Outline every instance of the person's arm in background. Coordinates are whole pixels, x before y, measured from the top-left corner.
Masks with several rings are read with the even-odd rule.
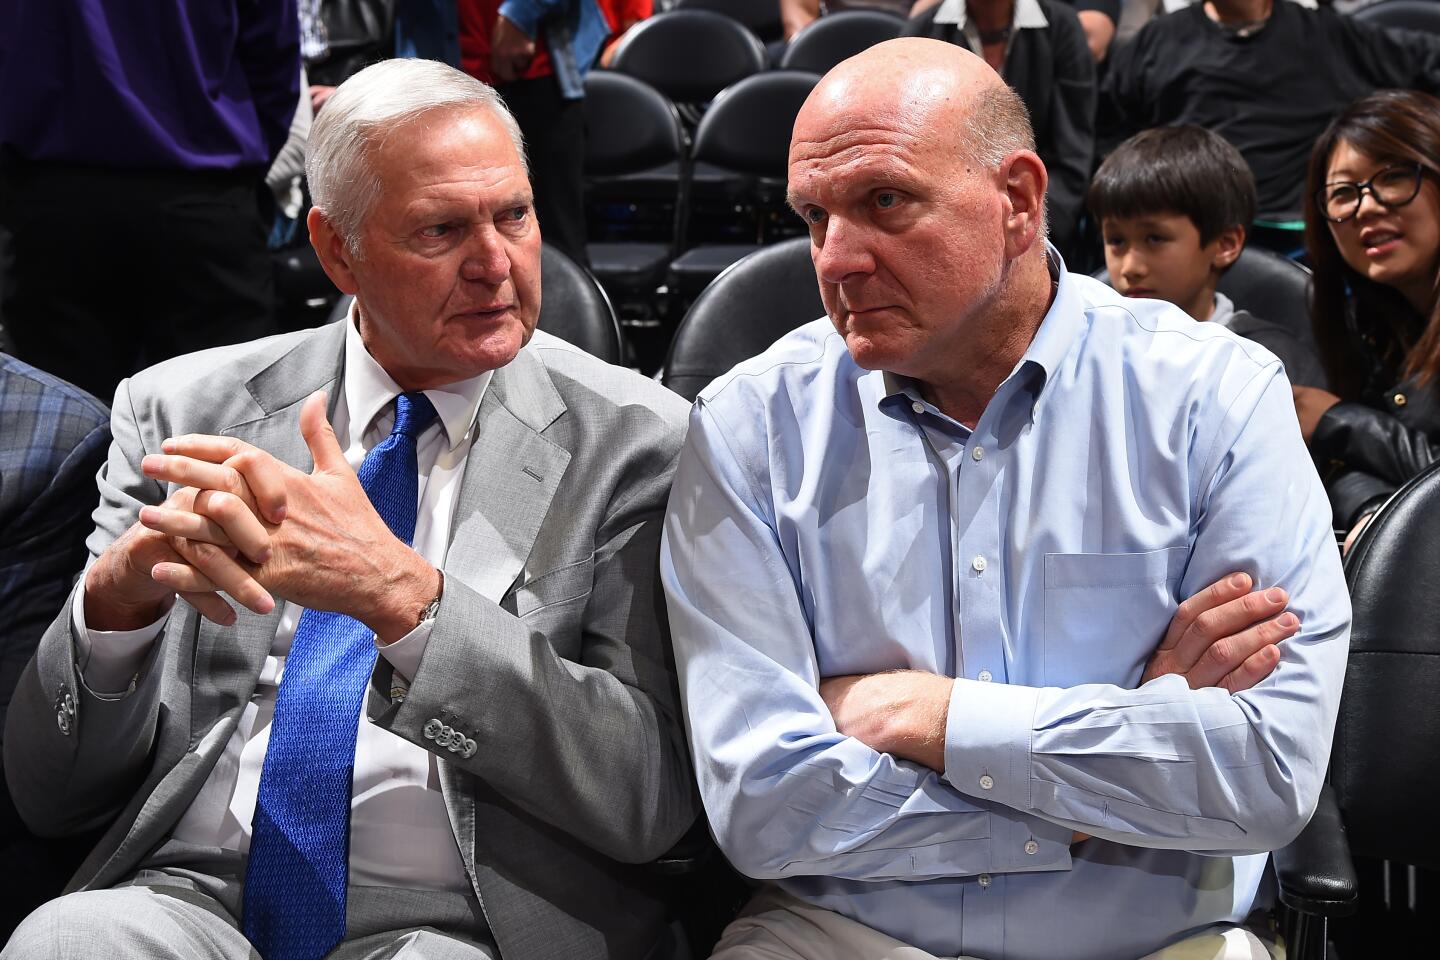
[[[1364,79],[1381,88],[1409,88],[1440,95],[1440,36],[1425,32],[1385,27],[1323,10],[1316,13],[1322,24],[1329,26],[1336,49],[1343,52]],[[1323,56],[1327,51],[1316,51]]]
[[[615,20],[611,22],[612,36],[606,43],[600,58],[600,65],[607,68],[611,65],[615,52],[627,32],[638,23],[653,16],[653,0],[616,0],[614,10]],[[610,7],[603,7],[608,19],[610,15]]]
[[[793,36],[820,16],[820,0],[778,0],[780,8],[783,36],[786,41],[793,40]]]
[[[250,94],[272,160],[279,154],[287,139],[300,92],[300,76],[299,23],[295,0],[276,0],[272,2],[255,2],[238,4],[240,21],[236,45],[236,55],[249,82]]]
[[[1121,0],[1062,0],[1073,7],[1084,32],[1087,45],[1093,60],[1097,64],[1104,60],[1114,39],[1121,14]]]

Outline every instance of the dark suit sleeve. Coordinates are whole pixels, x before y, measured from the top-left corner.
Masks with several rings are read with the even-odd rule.
[[[92,829],[111,820],[130,799],[147,770],[161,707],[160,671],[153,668],[164,642],[156,642],[132,692],[117,698],[96,696],[84,686],[77,667],[69,597],[51,612],[52,619],[17,684],[7,720],[8,732],[4,742],[4,772],[16,807],[31,830],[41,836],[62,836]],[[163,487],[142,475],[139,464],[147,450],[130,401],[130,380],[119,386],[111,419],[112,442],[107,460],[98,477],[99,504],[94,513],[94,528],[85,545],[95,557],[134,522],[142,504],[163,502]],[[73,708],[64,726],[57,715],[63,703]]]
[[[1054,60],[1054,100],[1050,108],[1048,129],[1035,131],[1051,177],[1047,194],[1052,240],[1062,251],[1068,250],[1081,214],[1094,160],[1097,92],[1094,63],[1080,25],[1073,12],[1055,9],[1050,31]]]
[[[1331,407],[1321,418],[1311,439],[1311,450],[1318,462],[1333,461],[1352,469],[1359,470],[1397,487],[1427,468],[1440,456],[1440,449],[1425,432],[1408,426],[1386,412],[1356,402],[1341,402]]]
[[[4,714],[21,672],[34,652],[46,628],[57,616],[86,560],[85,539],[92,526],[90,516],[98,499],[94,476],[104,459],[111,433],[105,420],[99,418],[71,450],[54,450],[55,458],[40,466],[52,468],[54,472],[20,479],[37,479],[38,484],[25,484],[19,511],[0,528],[0,604],[4,625],[0,638],[0,741],[4,741]]]
[[[278,154],[288,138],[290,125],[299,100],[300,57],[299,50],[299,23],[295,0],[241,0],[239,33],[236,46],[236,56],[249,82],[251,98],[272,159]]]

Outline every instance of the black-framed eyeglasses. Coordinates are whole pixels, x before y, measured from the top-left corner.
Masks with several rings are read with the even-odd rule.
[[[1369,192],[1376,202],[1387,208],[1401,207],[1413,201],[1419,192],[1423,176],[1423,166],[1418,163],[1386,167],[1364,182],[1338,181],[1326,184],[1317,191],[1315,198],[1317,208],[1326,219],[1334,223],[1344,222],[1357,214],[1365,193]]]

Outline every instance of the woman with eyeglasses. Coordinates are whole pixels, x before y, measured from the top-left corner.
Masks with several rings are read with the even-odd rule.
[[[1339,529],[1347,530],[1346,549],[1392,492],[1440,456],[1440,305],[1437,301],[1440,261],[1440,99],[1417,91],[1380,91],[1355,101],[1337,116],[1313,147],[1308,169],[1306,245],[1314,272],[1312,314],[1317,343],[1333,392],[1295,386],[1295,402],[1302,431],[1324,475]]]

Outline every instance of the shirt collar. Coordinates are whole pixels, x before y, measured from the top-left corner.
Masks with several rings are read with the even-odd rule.
[[[358,331],[356,305],[353,301],[347,319],[343,390],[349,417],[347,447],[359,442],[378,416],[389,407],[402,390],[367,350]],[[468,434],[494,372],[486,371],[478,376],[423,391],[434,406],[444,430],[449,448],[454,449]]]
[[[1012,25],[1015,29],[1043,29],[1049,26],[1045,13],[1037,0],[1016,0],[1014,10]],[[938,24],[953,24],[962,29],[966,26],[968,19],[966,0],[943,0],[933,20]]]
[[[1235,311],[1233,303],[1226,295],[1217,291],[1214,296],[1214,305],[1209,321],[1228,328],[1234,317]]]
[[[1056,289],[1052,302],[1031,343],[997,393],[1019,374],[1032,367],[1040,374],[1033,379],[1032,396],[1036,400],[1050,378],[1058,369],[1083,325],[1086,307],[1057,250],[1047,243],[1047,267]],[[900,398],[910,402],[918,401],[929,405],[920,394],[919,386],[913,379],[885,370],[882,375],[881,405],[891,406]]]

